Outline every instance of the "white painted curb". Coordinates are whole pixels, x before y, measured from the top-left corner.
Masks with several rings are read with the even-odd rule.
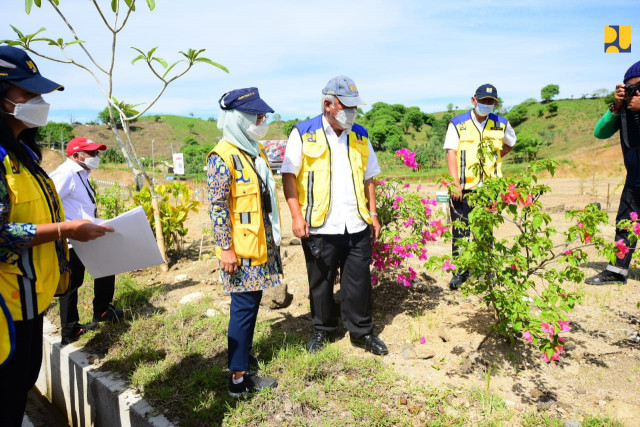
[[[90,363],[87,354],[77,347],[70,345],[61,348],[59,334],[56,327],[45,318],[44,323],[43,352],[43,360],[36,386],[58,409],[67,418],[70,425],[77,426],[139,427],[147,426],[162,427],[174,427],[167,418],[154,412],[154,408],[134,390],[127,387],[126,382],[115,378],[111,373],[98,371],[96,366]]]

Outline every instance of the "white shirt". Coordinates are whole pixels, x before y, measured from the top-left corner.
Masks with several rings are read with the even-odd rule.
[[[323,115],[322,122],[331,152],[331,200],[325,224],[320,227],[310,227],[310,234],[344,234],[346,230],[350,235],[364,230],[369,225],[359,217],[357,210],[357,203],[348,155],[348,136],[350,129],[343,131],[339,138]],[[302,141],[298,129],[294,127],[289,137],[286,150],[281,169],[281,173],[291,173],[297,176],[302,168]],[[369,154],[364,175],[365,180],[372,178],[380,173],[380,168],[374,151],[370,142],[368,144]]]
[[[450,122],[448,126],[443,149],[446,150],[452,150],[457,151],[459,143],[459,135],[454,125]],[[505,131],[505,135],[502,143],[512,147],[516,144],[516,134],[510,123],[507,120],[507,125]],[[477,119],[475,114],[472,110],[471,115],[472,120],[480,132],[481,134],[488,120],[486,118],[481,124]]]
[[[93,220],[95,217],[95,195],[88,181],[88,176],[91,171],[86,170],[79,164],[68,158],[67,160],[49,175],[53,181],[62,202],[64,208],[66,220],[85,219]]]

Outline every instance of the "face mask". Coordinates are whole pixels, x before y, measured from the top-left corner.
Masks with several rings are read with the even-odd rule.
[[[341,128],[345,130],[351,127],[355,122],[357,114],[357,109],[354,107],[350,108],[345,108],[339,111],[334,117],[338,123]]]
[[[486,104],[478,103],[476,108],[475,110],[478,115],[484,117],[486,116],[494,111],[495,105],[490,105]]]
[[[94,157],[86,157],[84,161],[84,165],[91,170],[97,169],[99,167],[100,163],[100,157],[96,156]]]
[[[4,98],[15,106],[13,114],[7,113],[13,115],[18,120],[22,121],[27,127],[32,128],[46,125],[50,105],[44,101],[43,97],[39,95],[24,103],[15,103],[6,98]]]
[[[268,124],[266,120],[259,125],[257,127],[256,125],[252,123],[246,130],[247,134],[252,138],[256,140],[259,140],[263,138],[266,134],[268,130]]]

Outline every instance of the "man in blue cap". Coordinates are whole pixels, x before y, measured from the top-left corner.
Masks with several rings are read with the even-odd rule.
[[[450,209],[452,221],[461,220],[468,225],[468,216],[471,210],[466,197],[475,188],[481,185],[484,179],[493,176],[502,176],[501,169],[502,157],[511,151],[516,142],[516,136],[512,127],[506,118],[493,113],[498,103],[498,96],[497,89],[491,83],[479,86],[471,100],[474,109],[452,118],[449,124],[445,138],[444,149],[446,151],[449,174],[453,177],[455,189],[451,193]],[[458,240],[464,238],[469,238],[470,230],[453,227],[452,253],[455,257],[459,252]],[[449,284],[450,290],[457,290],[468,277],[468,271],[457,271],[453,276]],[[491,143],[494,148],[494,153],[488,158],[481,158],[477,155],[482,141]],[[482,163],[482,167],[478,168],[478,163]]]
[[[210,212],[217,255],[220,260],[221,276],[225,292],[231,296],[230,315],[228,331],[228,367],[231,372],[229,383],[229,395],[236,397],[247,395],[266,388],[274,388],[278,385],[274,379],[257,376],[257,359],[251,354],[255,325],[263,290],[278,286],[280,282],[279,274],[282,270],[279,249],[281,239],[279,210],[275,182],[262,146],[259,142],[268,131],[267,114],[274,110],[261,99],[257,87],[234,90],[223,95],[219,101],[221,112],[217,124],[224,136],[208,156],[207,176],[209,189]]]
[[[624,164],[627,172],[625,183],[621,196],[615,224],[624,219],[630,220],[633,212],[640,215],[640,60],[629,68],[622,79],[624,83],[616,85],[613,102],[603,116],[596,124],[594,130],[595,137],[601,139],[607,139],[619,131]],[[615,265],[611,264],[598,274],[586,279],[586,283],[592,285],[626,284],[632,256],[635,250],[635,242],[627,254],[621,259],[617,257]],[[621,240],[629,247],[628,231],[616,229],[615,242]]]
[[[311,352],[319,351],[328,341],[329,335],[338,328],[338,313],[333,297],[333,284],[340,266],[340,309],[343,324],[349,332],[352,344],[378,355],[384,355],[389,352],[383,341],[374,334],[374,324],[371,314],[371,299],[372,287],[370,273],[371,245],[380,235],[380,224],[377,218],[374,177],[381,172],[365,128],[355,123],[358,105],[364,104],[353,80],[345,76],[339,76],[330,80],[322,91],[321,114],[309,120],[296,124],[289,137],[282,167],[284,193],[292,215],[294,235],[302,239],[308,274],[312,321],[314,333],[306,348]]]

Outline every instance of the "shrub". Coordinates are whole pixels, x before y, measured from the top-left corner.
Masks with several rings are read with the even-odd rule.
[[[126,161],[123,154],[119,151],[109,146],[101,155],[101,161],[108,163],[112,163],[121,164]]]

